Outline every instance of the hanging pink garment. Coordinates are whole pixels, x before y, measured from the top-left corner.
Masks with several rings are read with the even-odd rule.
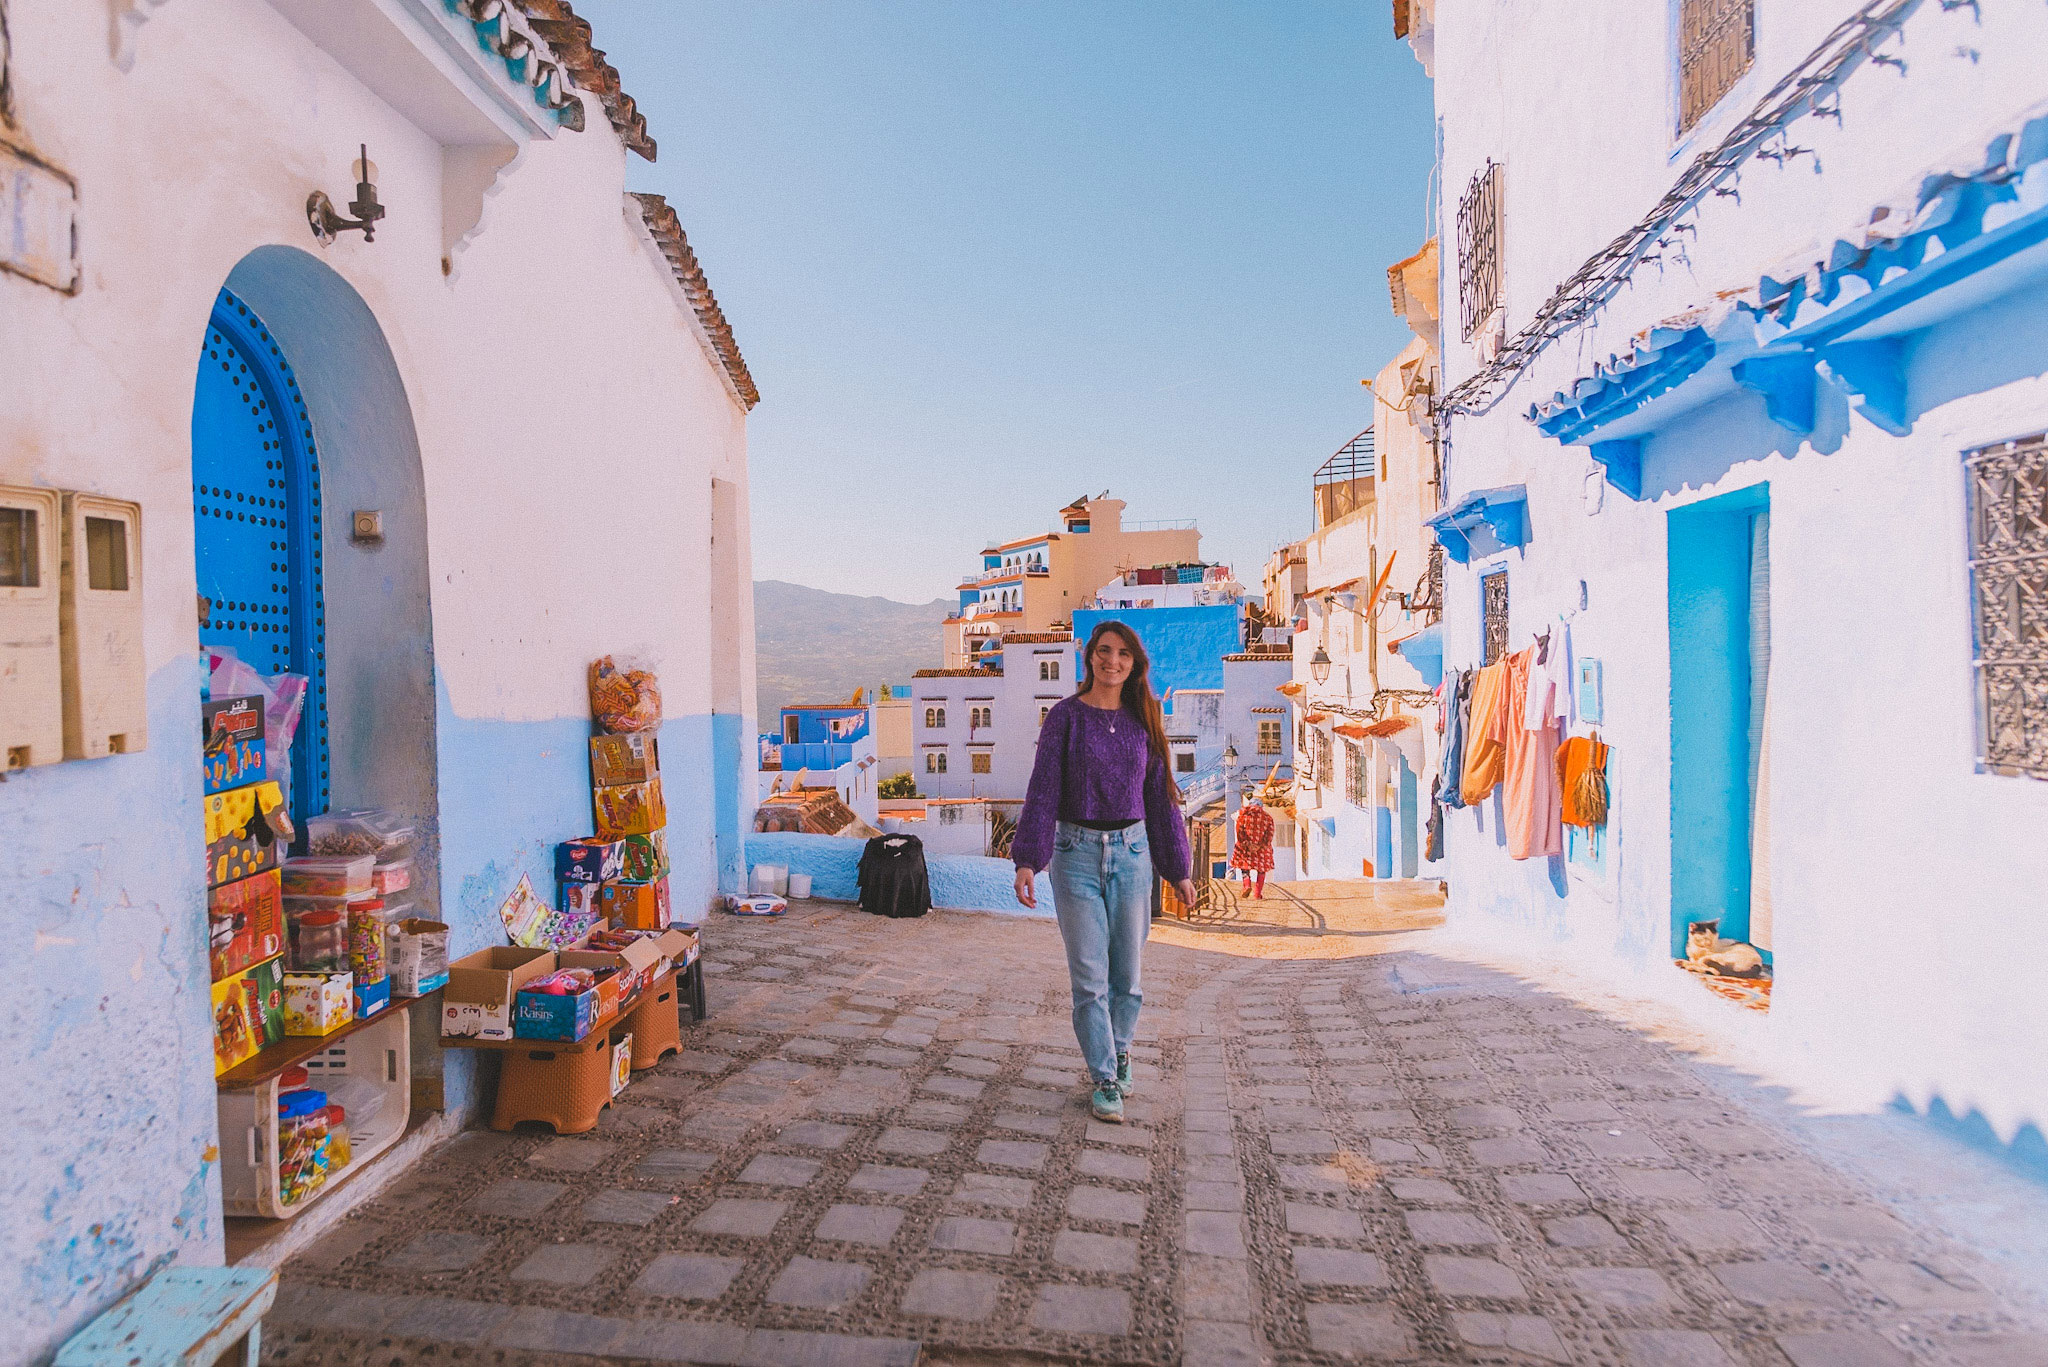
[[[1531,715],[1529,694],[1532,672],[1543,682],[1533,646],[1508,657],[1505,690],[1506,748],[1503,802],[1508,854],[1519,861],[1562,854],[1561,797],[1554,762],[1559,740],[1557,719],[1545,698]],[[1536,730],[1525,724],[1539,715],[1545,723]]]

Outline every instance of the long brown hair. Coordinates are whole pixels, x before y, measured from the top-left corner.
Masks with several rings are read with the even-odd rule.
[[[1084,674],[1077,692],[1086,693],[1094,687],[1093,651],[1103,635],[1113,632],[1122,639],[1134,660],[1132,670],[1123,683],[1120,704],[1122,710],[1132,715],[1145,728],[1152,751],[1159,757],[1178,796],[1178,786],[1173,777],[1172,756],[1164,727],[1163,710],[1149,683],[1149,658],[1134,630],[1119,621],[1105,620],[1095,625],[1083,653]]]

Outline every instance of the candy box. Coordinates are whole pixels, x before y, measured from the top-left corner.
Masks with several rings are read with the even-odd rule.
[[[666,929],[672,921],[670,888],[667,877],[647,882],[620,881],[604,885],[600,901],[605,916],[633,929],[656,931]]]
[[[596,883],[618,878],[622,875],[624,851],[620,841],[606,837],[567,841],[557,845],[556,870],[558,880],[563,883],[581,882]]]
[[[388,1006],[392,998],[392,987],[391,980],[388,975],[373,984],[353,983],[352,990],[354,1015],[359,1019],[366,1019]]]
[[[283,919],[279,874],[274,870],[211,889],[208,895],[211,977],[216,982],[283,952]]]
[[[444,1036],[466,1036],[500,1040],[513,1038],[513,1008],[518,989],[524,983],[556,969],[556,954],[548,949],[496,946],[456,959],[448,965],[448,980],[443,991],[442,1032]]]
[[[598,836],[606,840],[617,840],[628,835],[650,833],[666,826],[666,814],[659,777],[644,782],[593,788],[594,806]]]
[[[603,893],[610,883],[563,882],[559,886],[559,908],[564,915],[575,917],[589,916],[603,919],[602,907]]]
[[[624,853],[621,877],[632,881],[647,882],[664,877],[672,870],[666,843],[665,829],[658,829],[651,832],[627,835],[623,839]]]
[[[569,1043],[580,1041],[590,1033],[597,1023],[608,1016],[607,1003],[614,1009],[620,996],[616,973],[609,973],[585,991],[556,993],[522,989],[517,995],[513,1021],[517,1038],[548,1040]]]
[[[652,982],[666,966],[666,957],[652,938],[642,937],[616,951],[566,950],[557,957],[563,968],[581,967],[598,971],[611,970],[616,974],[618,998],[610,1004],[615,1007],[626,997],[630,997]]]
[[[283,1037],[281,959],[272,958],[212,984],[211,996],[217,1076],[240,1064]]]
[[[630,1080],[632,1044],[632,1032],[626,1032],[617,1039],[612,1046],[611,1053],[610,1095],[615,1098],[624,1091]]]
[[[445,923],[423,918],[407,918],[390,922],[385,926],[387,967],[393,990],[396,994],[411,997],[423,996],[447,983],[449,968],[447,950],[450,931]]]
[[[349,973],[330,974],[286,974],[282,981],[283,1010],[285,1033],[291,1036],[319,1036],[329,1034],[347,1024],[353,1015],[353,979]]]
[[[277,783],[267,781],[205,796],[204,805],[208,887],[212,888],[276,868],[280,857],[280,839],[290,840],[289,818],[283,810],[283,792]]]
[[[590,742],[592,785],[599,787],[643,782],[659,777],[658,742],[652,734],[597,735]]]
[[[770,895],[753,895],[747,896],[727,895],[724,905],[728,912],[735,915],[772,917],[785,915],[788,903],[782,898]]]
[[[253,696],[212,700],[202,704],[203,756],[203,793],[208,795],[261,781],[265,778],[266,752],[264,699]]]

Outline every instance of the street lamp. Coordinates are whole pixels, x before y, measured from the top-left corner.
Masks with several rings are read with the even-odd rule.
[[[1239,763],[1239,755],[1232,744],[1226,743],[1226,747],[1221,756],[1221,763],[1225,772],[1226,784]]]
[[[1310,669],[1315,682],[1319,684],[1326,682],[1329,676],[1332,662],[1326,650],[1319,645],[1310,659]]]

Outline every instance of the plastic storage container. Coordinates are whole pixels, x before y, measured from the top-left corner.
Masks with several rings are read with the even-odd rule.
[[[374,866],[372,874],[372,890],[379,895],[386,895],[408,889],[412,884],[415,860],[410,854],[403,858],[388,863],[380,862]]]
[[[380,899],[370,898],[350,902],[348,911],[346,968],[354,974],[354,982],[359,987],[373,986],[384,981],[387,974],[385,954],[384,902]]]
[[[286,897],[345,897],[370,894],[375,861],[372,852],[354,856],[310,856],[286,860],[282,872],[282,888]]]
[[[290,965],[293,972],[319,973],[336,973],[350,970],[349,926],[341,912],[331,910],[304,913],[293,920]]]
[[[328,1131],[328,1172],[333,1173],[344,1167],[350,1162],[351,1156],[347,1115],[344,1107],[332,1104],[326,1108],[325,1114]]]
[[[312,1089],[303,1089],[285,1093],[278,1099],[278,1191],[280,1203],[287,1206],[300,1204],[324,1183],[329,1165],[327,1102],[326,1093]]]
[[[336,811],[307,819],[308,849],[312,855],[329,856],[383,855],[409,845],[414,835],[413,828],[388,810],[371,808]]]

